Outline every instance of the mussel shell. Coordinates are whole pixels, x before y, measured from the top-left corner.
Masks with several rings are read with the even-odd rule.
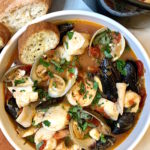
[[[106,142],[105,143],[100,140],[97,141],[95,145],[94,145],[89,149],[94,150],[104,150],[108,148],[113,145],[116,141],[116,138],[112,136],[108,135],[105,136]]]
[[[114,102],[116,101],[118,96],[117,92],[116,83],[120,81],[121,79],[120,74],[116,68],[111,61],[112,60],[106,59],[105,59],[101,62],[100,69],[100,74],[99,76],[102,84],[103,92],[107,97],[110,100]]]
[[[16,99],[12,97],[7,101],[7,103],[5,105],[5,109],[7,113],[8,111],[8,113],[12,118],[17,119],[17,118],[19,114],[18,115],[19,111],[19,108],[16,103]]]
[[[65,34],[66,36],[66,33],[74,28],[74,25],[71,23],[66,23],[58,25],[58,27],[60,34],[60,39],[62,39]]]
[[[59,104],[61,101],[62,103],[63,98],[56,98],[54,99],[55,98],[48,100],[40,103],[40,104],[36,106],[36,110],[48,109],[53,106]]]
[[[115,134],[120,134],[125,132],[132,128],[134,124],[135,117],[135,113],[130,113],[126,112],[121,116],[119,116],[118,120],[112,123],[114,124],[110,127],[112,127],[112,133]]]
[[[138,92],[138,89],[137,86],[138,88],[137,84],[138,80],[137,67],[135,62],[130,60],[126,61],[126,63],[125,68],[127,72],[127,75],[126,76],[122,76],[122,80],[128,84],[129,84],[128,89],[129,89],[135,92]]]

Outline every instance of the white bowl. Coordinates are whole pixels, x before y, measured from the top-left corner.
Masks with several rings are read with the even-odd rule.
[[[109,18],[99,14],[83,11],[59,11],[61,12],[57,12],[46,15],[33,21],[32,23],[43,21],[67,20],[72,19],[82,19],[92,21],[98,23],[99,23],[110,28],[111,29],[121,32],[127,40],[129,44],[134,51],[136,55],[143,63],[146,71],[145,75],[145,79],[147,94],[147,96],[145,104],[139,120],[136,126],[132,132],[126,139],[124,142],[119,145],[116,149],[119,150],[124,150],[133,149],[143,136],[147,129],[149,125],[150,121],[150,89],[150,61],[144,49],[137,39],[124,27],[115,21]],[[19,137],[14,129],[13,125],[9,119],[7,113],[5,112],[4,105],[4,99],[2,82],[0,82],[0,126],[2,131],[8,140],[12,145],[15,149],[20,150],[18,149],[25,150],[31,150],[33,149],[30,145],[26,144],[24,146],[24,140],[23,140]],[[17,41],[20,35],[25,31],[27,26],[25,26],[16,33],[12,38],[7,45],[3,50],[0,56],[0,80],[1,78],[8,67],[10,58],[12,58],[15,51],[16,52],[17,52],[16,48],[17,44]]]

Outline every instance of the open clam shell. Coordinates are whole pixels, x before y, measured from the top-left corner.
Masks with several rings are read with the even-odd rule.
[[[78,124],[75,120],[71,120],[69,124],[69,128],[71,137],[74,142],[75,143],[79,145],[81,147],[88,150],[89,149],[94,145],[96,145],[96,140],[90,137],[84,138],[82,138],[76,137],[80,134],[74,132],[78,132],[79,131],[75,129],[78,127],[75,127],[75,125],[78,126]],[[106,135],[110,135],[111,134],[111,130],[109,126],[105,123],[104,119],[98,114],[95,112],[89,110],[87,111],[84,110],[83,112],[86,113],[91,116],[98,121],[99,121],[99,124],[97,128],[98,128],[99,132]]]
[[[8,69],[4,75],[2,79],[5,83],[6,83],[10,82],[16,78],[20,78],[25,75],[30,71],[31,67],[32,66],[26,65],[17,65],[15,66],[14,66]]]
[[[89,47],[100,45],[106,44],[109,45],[110,49],[110,53],[112,57],[112,60],[115,61],[123,54],[125,47],[125,40],[122,34],[119,33],[114,31],[109,30],[107,27],[104,27],[96,31],[91,39]],[[120,37],[120,39],[118,43],[113,43],[111,37],[112,36],[108,37],[105,36],[107,32],[110,33],[115,33],[119,35]],[[104,51],[103,49],[102,51]]]

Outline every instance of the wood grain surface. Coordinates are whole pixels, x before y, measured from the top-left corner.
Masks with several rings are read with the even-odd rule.
[[[14,150],[14,148],[12,147],[4,136],[2,132],[1,131],[0,129],[0,150]]]

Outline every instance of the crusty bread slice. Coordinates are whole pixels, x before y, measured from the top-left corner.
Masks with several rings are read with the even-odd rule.
[[[59,44],[60,36],[57,26],[49,22],[41,22],[39,23],[33,24],[28,27],[27,29],[22,35],[19,39],[18,42],[19,57],[20,61],[24,64],[33,64],[36,58],[43,54],[45,52],[52,49],[57,48],[55,47]]]
[[[11,34],[7,27],[5,26],[1,23],[0,24],[0,49],[2,49],[7,43],[11,37]]]
[[[12,33],[16,32],[16,31],[22,27],[27,23],[34,19],[43,15],[46,14],[51,4],[51,0],[0,0],[0,22],[1,22],[7,26]]]

